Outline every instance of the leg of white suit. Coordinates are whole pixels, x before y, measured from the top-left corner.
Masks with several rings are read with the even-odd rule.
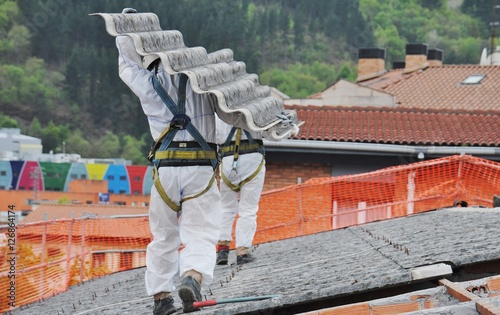
[[[239,193],[235,192],[231,189],[222,181],[221,182],[220,186],[222,214],[221,221],[220,235],[219,239],[225,241],[232,241],[232,230],[235,217],[238,211],[238,197]]]
[[[198,197],[184,202],[182,206],[182,216],[179,224],[177,213],[170,209],[161,198],[153,185],[151,192],[150,215],[150,226],[153,237],[153,241],[147,246],[146,263],[147,268],[145,277],[147,294],[152,295],[161,292],[171,292],[175,290],[173,283],[174,276],[178,273],[182,276],[186,271],[194,270],[202,274],[204,283],[210,283],[213,279],[213,272],[215,265],[215,246],[219,237],[220,213],[220,195],[216,184],[214,183],[209,191]],[[212,176],[214,170],[209,166],[192,166],[188,167],[164,167],[159,169],[160,180],[168,196],[179,205],[179,199],[194,195],[204,190]],[[185,246],[179,255],[178,250],[181,243]]]
[[[257,226],[257,215],[260,198],[262,192],[265,175],[265,166],[264,164],[257,176],[243,186],[240,192],[239,209],[235,232],[236,242],[236,247],[244,247],[248,248],[252,245]]]
[[[237,194],[221,182],[222,215],[221,240],[232,240],[231,234],[234,219],[237,212],[238,215],[235,232],[236,242],[236,247],[251,247],[257,226],[257,217],[258,207],[265,177],[265,163],[258,174],[250,181],[242,186],[239,196],[238,202]],[[238,174],[235,178],[230,180],[233,184],[237,184],[249,177],[256,171],[262,160],[262,155],[258,153],[243,154],[239,157]],[[227,177],[230,172],[232,165],[232,157],[223,160],[223,170]]]

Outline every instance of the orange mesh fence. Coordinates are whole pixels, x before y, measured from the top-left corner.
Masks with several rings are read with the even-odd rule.
[[[491,207],[494,195],[500,195],[500,163],[468,156],[453,156],[444,158],[389,168],[358,175],[313,179],[301,184],[265,192],[261,198],[255,244],[296,237],[369,222],[403,216],[455,205],[464,202],[470,205]],[[66,291],[69,286],[100,276],[145,265],[145,249],[151,238],[147,216],[126,216],[109,218],[85,218],[49,221],[12,225],[0,229],[1,244],[0,261],[0,311],[5,311]]]
[[[0,279],[0,310],[5,311],[66,291],[70,286],[97,277],[115,272],[145,266],[145,248],[151,240],[148,217],[134,217],[132,218],[87,218],[47,221],[34,223],[19,224],[13,233],[9,228],[1,230],[7,237],[6,242],[0,253],[1,260]]]
[[[312,179],[302,184],[266,192],[262,196],[258,216],[258,226],[255,239],[256,243],[267,242],[305,235],[360,224],[418,213],[463,204],[488,207],[492,206],[494,196],[500,194],[500,163],[469,156],[459,155],[400,166],[386,168],[378,171],[356,175]]]

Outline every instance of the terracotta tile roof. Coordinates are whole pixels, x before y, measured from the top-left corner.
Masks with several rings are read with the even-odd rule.
[[[500,116],[494,113],[435,110],[352,107],[312,106],[290,106],[296,110],[300,120],[306,121],[296,139],[353,142],[413,145],[439,145],[458,146],[462,145],[475,146],[500,146]]]
[[[460,110],[471,111],[475,110],[492,111],[500,111],[500,66],[496,65],[443,65],[426,68],[425,70],[403,75],[400,69],[394,70],[375,79],[362,82],[360,84],[390,93],[396,96],[399,107],[410,108]],[[462,84],[468,75],[480,74],[485,75],[484,79],[478,84]]]
[[[368,80],[360,82],[357,82],[361,85],[375,89],[380,90],[382,90],[389,85],[390,85],[401,80],[405,75],[403,72],[403,69],[396,69],[388,72],[378,77]]]
[[[149,218],[146,216],[138,218],[109,218],[74,220],[65,220],[53,221],[46,223],[40,222],[27,225],[28,228],[19,231],[19,237],[28,239],[29,237],[46,234],[52,237],[57,236],[65,236],[70,234],[76,237],[84,235],[88,238],[99,239],[108,243],[107,247],[129,247],[137,245],[136,243],[119,242],[115,238],[130,239],[138,239],[149,240],[151,237],[149,222]],[[105,244],[100,244],[105,247]],[[19,226],[22,227],[21,223]]]
[[[44,204],[40,205],[23,219],[22,223],[26,223],[37,222],[47,220],[78,218],[85,216],[107,217],[125,215],[137,215],[148,214],[148,207],[126,206],[117,205],[95,204]]]

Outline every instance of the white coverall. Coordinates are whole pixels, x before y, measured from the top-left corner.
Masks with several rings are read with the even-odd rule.
[[[235,234],[237,253],[239,248],[250,248],[252,245],[257,225],[257,215],[259,203],[264,182],[266,169],[264,156],[258,152],[240,154],[237,160],[237,165],[233,165],[234,155],[223,157],[220,169],[232,184],[237,186],[243,181],[252,175],[258,168],[262,161],[263,163],[262,167],[259,172],[253,179],[242,186],[239,193],[234,191],[225,184],[223,180],[220,181],[220,188],[222,208],[222,213],[221,228],[219,240],[224,241],[232,241],[232,232],[233,224],[236,214],[238,214],[235,230]],[[227,138],[230,132],[232,127],[221,120],[217,118],[217,137],[219,145],[223,145]],[[262,133],[258,132],[251,132],[250,134],[254,140],[262,140]],[[242,129],[241,140],[248,139]],[[231,171],[237,175],[231,177]],[[232,167],[236,167],[235,172]],[[232,137],[234,142],[235,136]]]
[[[145,283],[148,295],[174,291],[174,277],[178,271],[181,278],[187,271],[194,270],[202,274],[203,281],[210,283],[213,279],[216,256],[215,247],[219,237],[220,215],[220,193],[215,182],[207,192],[196,198],[188,200],[182,204],[182,216],[179,222],[177,215],[163,200],[154,186],[152,187],[149,211],[150,227],[154,240],[147,246]],[[119,76],[139,98],[144,112],[148,120],[152,137],[156,141],[169,124],[173,116],[152,86],[151,77],[155,74],[144,68],[141,57],[135,50],[132,40],[126,36],[117,36],[116,43],[119,53]],[[166,193],[177,205],[183,197],[195,196],[206,188],[214,172],[212,166],[194,166],[159,167],[159,178]],[[215,120],[213,99],[206,94],[202,95],[193,92],[188,79],[186,91],[186,114],[190,117],[193,124],[208,143],[216,143]],[[178,75],[170,76],[160,67],[157,72],[159,80],[174,102],[177,102]],[[187,130],[179,130],[172,141],[195,141]],[[178,253],[181,243],[185,247]]]

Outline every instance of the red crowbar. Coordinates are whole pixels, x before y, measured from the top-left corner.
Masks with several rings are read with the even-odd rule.
[[[270,299],[279,297],[279,295],[268,295],[264,296],[257,296],[245,297],[237,298],[213,300],[208,300],[204,301],[194,302],[193,305],[194,308],[198,308],[207,306],[211,306],[219,304],[240,302],[253,301],[266,299]]]

